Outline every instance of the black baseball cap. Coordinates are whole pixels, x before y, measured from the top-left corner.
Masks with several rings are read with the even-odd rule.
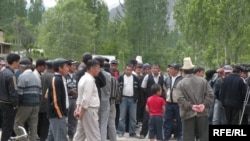
[[[169,64],[168,67],[171,67],[178,70],[182,67],[180,65],[176,63],[171,63],[173,64]]]

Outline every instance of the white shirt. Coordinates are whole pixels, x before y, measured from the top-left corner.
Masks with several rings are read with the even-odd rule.
[[[131,76],[124,75],[124,81],[123,92],[123,96],[133,96],[134,95],[133,92],[134,92],[133,85],[133,75],[129,75]]]
[[[99,108],[100,104],[100,102],[97,88],[95,83],[95,79],[92,75],[87,72],[80,78],[80,79],[78,83],[78,97],[76,103],[77,104],[78,104],[85,109],[90,108],[88,107],[95,108]]]
[[[41,79],[41,75],[37,70],[36,68],[33,72],[39,79]]]
[[[171,89],[173,87],[175,82],[176,78],[180,76],[180,73],[179,73],[175,76],[170,76],[172,80],[171,85]]]
[[[66,80],[64,76],[62,76],[64,86],[65,90],[66,98],[66,106],[67,110],[69,106],[69,102],[67,88],[67,84]]]

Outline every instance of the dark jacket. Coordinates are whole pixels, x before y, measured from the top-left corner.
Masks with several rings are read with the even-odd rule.
[[[73,89],[77,88],[77,77],[75,73],[74,74],[73,72],[71,77],[69,73],[66,77],[65,75],[65,77],[67,84],[67,88],[68,96],[70,96],[70,98],[75,98],[76,100],[77,96],[73,96],[72,88]]]
[[[166,100],[170,103],[177,103],[177,96],[175,91],[178,83],[184,78],[180,75],[179,74],[176,78],[174,83],[172,87],[171,84],[172,86],[172,78],[173,78],[172,76],[168,76],[165,81],[166,85],[167,92],[166,95]]]
[[[45,95],[49,85],[52,81],[52,79],[54,75],[54,73],[47,71],[41,76],[42,91],[42,95],[40,104],[40,108],[39,112],[42,113],[46,113],[47,109],[47,104],[46,104],[47,102],[47,98],[46,100]]]
[[[7,66],[4,70],[0,72],[0,102],[10,104],[14,107],[16,107],[18,104],[18,100],[17,85],[17,81],[14,72],[11,68]]]
[[[238,74],[232,73],[234,74],[230,74],[224,78],[221,87],[221,91],[219,96],[219,100],[220,100],[223,106],[229,106],[241,109],[242,108],[245,97],[246,96],[247,86],[244,82],[243,78],[241,78],[239,74]]]
[[[214,90],[215,98],[218,99],[219,99],[220,91],[221,91],[221,87],[223,80],[223,79],[224,78],[220,77],[215,81],[213,89]]]
[[[133,76],[133,89],[134,87],[133,93],[134,93],[133,97],[135,102],[137,102],[139,94],[139,82],[137,78],[134,74],[132,74]],[[123,92],[124,82],[124,74],[122,75],[118,78],[120,92],[121,94],[121,96],[123,96]]]
[[[97,88],[99,97],[101,100],[101,95],[100,97],[101,93],[101,89],[100,88],[104,87],[106,84],[105,76],[100,72],[98,75],[99,76],[94,77],[96,81],[95,81]],[[87,70],[85,66],[84,68],[76,73],[77,81],[77,85],[78,87],[78,83],[80,79],[85,73]]]
[[[47,104],[48,108],[47,112],[48,118],[62,118],[63,116],[67,116],[66,103],[66,94],[64,85],[62,76],[60,75],[55,74],[53,78],[52,79],[52,84],[51,82],[48,88],[48,100]]]
[[[154,83],[155,85],[154,77],[153,79],[153,75],[151,72],[148,76],[147,86],[146,91],[146,99],[154,94],[151,92],[151,87]],[[163,74],[160,74],[158,82],[159,85],[163,88],[165,83]],[[162,96],[165,100],[166,99],[166,95],[164,89],[162,89],[162,93],[161,98]]]

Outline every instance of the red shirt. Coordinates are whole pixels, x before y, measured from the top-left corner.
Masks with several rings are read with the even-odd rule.
[[[149,112],[150,116],[162,116],[163,114],[163,109],[162,107],[166,105],[166,102],[162,97],[154,95],[152,96],[150,96],[147,100],[146,106],[147,105],[149,109]]]

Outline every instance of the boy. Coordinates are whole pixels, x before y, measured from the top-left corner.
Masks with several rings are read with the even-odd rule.
[[[153,84],[151,87],[151,92],[155,95],[150,96],[147,100],[146,107],[146,111],[149,112],[150,117],[149,122],[149,137],[150,141],[154,141],[155,136],[157,137],[155,138],[159,141],[163,139],[162,134],[162,127],[163,121],[162,117],[164,112],[165,112],[165,108],[166,102],[161,96],[162,92],[162,89],[160,85],[158,84]]]

